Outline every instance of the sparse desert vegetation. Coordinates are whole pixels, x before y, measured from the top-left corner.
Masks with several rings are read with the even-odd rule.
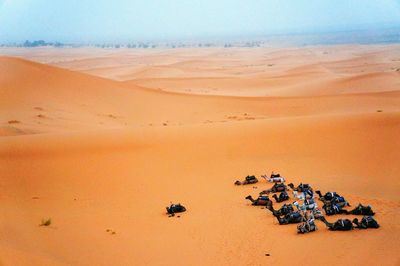
[[[52,224],[52,220],[49,218],[45,218],[47,219],[42,219],[41,224],[40,222],[39,226],[44,226],[46,227],[51,225]]]

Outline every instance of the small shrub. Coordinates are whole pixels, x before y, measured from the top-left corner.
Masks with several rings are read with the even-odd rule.
[[[51,224],[51,219],[50,218],[48,219],[42,219],[40,226],[50,226]]]

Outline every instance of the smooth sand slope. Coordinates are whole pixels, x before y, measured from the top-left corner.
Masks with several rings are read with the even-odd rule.
[[[367,74],[348,69],[355,63],[344,64],[345,59],[353,57],[336,47],[269,51],[279,58],[285,58],[289,71],[276,71],[275,75],[286,76],[273,88],[262,86],[254,90],[250,84],[247,95],[245,85],[263,81],[257,75],[240,73],[241,87],[229,89],[240,74],[231,73],[222,78],[227,61],[213,62],[210,57],[203,60],[203,69],[214,64],[223,68],[209,76],[201,69],[205,84],[215,78],[225,87],[217,96],[192,94],[212,94],[177,89],[173,86],[159,90],[133,78],[115,80],[81,73],[11,57],[0,57],[0,115],[1,119],[0,142],[0,204],[3,215],[0,219],[0,262],[5,265],[282,265],[304,262],[309,264],[398,265],[400,261],[398,250],[400,234],[400,202],[398,197],[400,166],[400,93],[393,84],[398,84],[400,74],[394,70],[398,54],[396,46],[361,48]],[[359,202],[373,205],[382,228],[375,230],[344,232],[329,232],[320,222],[318,231],[308,235],[296,235],[296,225],[280,226],[265,209],[250,206],[243,198],[249,194],[256,196],[259,191],[270,186],[263,182],[254,187],[235,187],[232,182],[248,174],[263,174],[277,170],[292,182],[309,182],[322,191],[333,190],[343,194],[354,206]],[[98,68],[102,65],[116,75],[125,73],[130,64],[128,59],[123,68],[114,57],[123,55],[122,51],[110,52],[107,58],[92,51],[61,50],[56,51],[69,64],[76,64],[86,53],[89,67]],[[179,83],[194,86],[189,76],[179,76],[175,70],[166,66],[164,70],[148,67],[146,82],[159,83],[161,78],[151,76],[159,71],[167,84]],[[192,53],[222,57],[221,51],[200,49],[195,51],[177,50],[163,58],[189,71],[193,62],[182,61]],[[310,53],[317,54],[328,49],[331,54],[337,51],[341,56],[337,63],[329,62],[329,70],[313,71],[317,68]],[[184,203],[189,209],[179,218],[168,218],[164,213],[165,206],[171,201]],[[54,51],[32,50],[30,57],[43,62],[43,58],[56,58]],[[160,60],[150,51],[138,55],[142,61]],[[249,61],[259,59],[260,50],[245,50]],[[49,217],[53,222],[50,227],[39,227],[40,219]],[[240,62],[243,50],[227,49]],[[382,64],[368,63],[373,53]],[[347,90],[343,84],[358,84]]]

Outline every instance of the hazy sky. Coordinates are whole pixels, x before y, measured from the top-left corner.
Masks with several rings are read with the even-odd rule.
[[[307,32],[351,29],[400,25],[400,0],[240,0],[145,0],[141,1],[115,0],[110,1],[96,0],[0,0],[0,43],[7,42],[40,39],[51,41],[78,42],[144,40],[174,38],[186,38],[228,36],[297,32]]]

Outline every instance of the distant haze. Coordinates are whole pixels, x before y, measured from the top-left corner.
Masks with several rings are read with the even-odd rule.
[[[249,1],[235,0],[181,0],[114,1],[90,0],[0,0],[0,43],[40,39],[52,41],[73,42],[87,42],[149,40],[185,39],[264,35],[280,33],[306,33],[363,29],[376,29],[400,25],[400,1],[396,0],[295,0],[291,1],[275,0],[253,0]]]

